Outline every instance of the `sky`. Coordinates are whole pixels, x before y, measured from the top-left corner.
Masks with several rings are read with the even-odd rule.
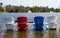
[[[2,1],[3,5],[3,6],[11,4],[11,5],[15,5],[20,6],[20,5],[27,6],[31,6],[29,7],[36,6],[45,6],[57,8],[60,8],[60,3],[59,5],[60,1],[60,0],[0,0],[1,3]]]

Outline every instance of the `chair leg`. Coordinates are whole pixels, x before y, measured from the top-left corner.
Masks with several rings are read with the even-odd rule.
[[[34,27],[34,31],[37,31],[37,29],[38,28]]]
[[[59,33],[59,28],[56,29],[57,33]]]

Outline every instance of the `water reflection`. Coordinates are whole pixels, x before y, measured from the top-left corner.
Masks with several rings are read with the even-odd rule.
[[[30,30],[30,31],[27,32],[27,38],[35,38],[35,32]]]
[[[49,38],[57,38],[56,30],[52,30],[52,32],[50,29],[49,34]]]
[[[10,32],[5,32],[4,38],[13,38],[14,36],[12,31],[8,31]]]
[[[35,33],[35,37],[38,38],[43,38],[44,34],[44,33],[40,31],[36,31]]]
[[[3,31],[1,34],[0,32],[0,38],[3,38],[5,34]]]
[[[17,32],[17,38],[27,38],[27,35],[25,31],[20,31],[22,32]]]
[[[48,36],[49,32],[48,34],[49,31],[45,31],[44,33],[43,31],[44,35],[43,38],[49,38],[49,34]]]
[[[57,35],[56,30],[51,30],[47,32],[35,31],[23,31],[19,32],[21,31],[17,32],[14,32],[10,31],[3,33],[2,32],[2,36],[0,33],[0,38],[60,38],[60,36]]]

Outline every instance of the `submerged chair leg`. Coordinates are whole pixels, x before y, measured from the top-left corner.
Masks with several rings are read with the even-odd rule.
[[[57,25],[56,28],[57,33],[59,33],[60,29],[60,25]]]
[[[37,31],[37,29],[34,25],[34,31]]]

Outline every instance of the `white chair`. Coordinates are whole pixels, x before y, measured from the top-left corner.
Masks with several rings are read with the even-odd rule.
[[[49,28],[53,29],[56,28],[57,22],[58,24],[57,20],[57,16],[51,16],[47,17],[47,20]]]
[[[14,23],[14,17],[11,17],[3,19],[5,20],[5,25],[8,31],[9,30],[18,31],[16,30],[17,28],[16,24],[15,26]]]

